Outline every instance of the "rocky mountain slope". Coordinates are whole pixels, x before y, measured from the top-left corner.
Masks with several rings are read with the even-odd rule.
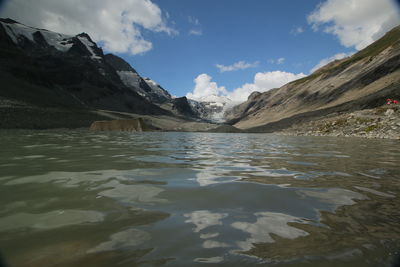
[[[75,36],[68,36],[45,30],[40,30],[23,25],[11,20],[0,20],[0,74],[3,81],[0,97],[24,101],[34,105],[50,107],[65,107],[103,109],[149,114],[166,114],[168,113],[141,96],[135,90],[130,90],[121,80],[118,73],[108,61],[102,50],[94,43],[88,35],[83,33]]]
[[[183,108],[184,103],[177,103],[182,106],[177,108],[171,95],[154,81],[148,78],[143,78],[123,59],[111,54],[104,55],[102,49],[85,33],[74,36],[66,35],[42,29],[27,26],[10,19],[0,19],[0,78],[2,82],[0,93],[0,114],[2,118],[0,128],[43,128],[66,127],[87,127],[93,120],[104,119],[104,115],[93,111],[100,110],[146,115],[178,117],[191,120],[190,114],[183,114],[178,110],[190,108],[189,102]],[[165,109],[165,102],[170,105]]]
[[[324,118],[329,115],[347,113],[359,110],[379,107],[385,103],[387,98],[400,98],[400,25],[390,31],[383,37],[369,46],[350,57],[335,61],[317,70],[307,77],[294,81],[279,88],[262,93],[254,93],[250,95],[247,101],[235,107],[225,114],[229,123],[239,128],[254,132],[271,132],[281,130],[300,123],[304,123]]]
[[[167,91],[155,82],[149,78],[143,78],[137,73],[135,69],[130,66],[126,61],[119,57],[112,54],[106,54],[105,57],[105,61],[115,69],[121,80],[126,86],[136,92],[150,102],[158,104],[161,104],[172,100],[172,98],[168,91]]]

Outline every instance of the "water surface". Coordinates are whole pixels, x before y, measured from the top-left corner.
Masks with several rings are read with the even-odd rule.
[[[400,146],[399,141],[320,137],[293,137],[261,134],[165,133],[93,133],[84,131],[0,131],[0,251],[10,266],[233,266],[389,266],[398,256],[400,242]]]

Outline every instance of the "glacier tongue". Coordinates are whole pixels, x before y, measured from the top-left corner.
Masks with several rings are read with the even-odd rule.
[[[194,111],[198,114],[200,118],[211,120],[211,121],[220,123],[225,121],[224,115],[226,110],[234,104],[232,100],[226,96],[222,96],[213,94],[214,95],[210,95],[204,96],[200,98],[194,99],[189,99],[189,103]]]

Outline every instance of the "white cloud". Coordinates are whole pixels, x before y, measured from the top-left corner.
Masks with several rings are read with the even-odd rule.
[[[276,59],[270,59],[269,58],[268,63],[272,64],[276,64],[279,65],[284,63],[285,62],[285,58],[283,57]]]
[[[294,35],[298,35],[304,32],[304,31],[303,27],[299,26],[294,28],[290,31],[290,34]]]
[[[285,62],[285,58],[282,57],[282,58],[277,59],[276,64],[278,64],[279,65],[284,63]]]
[[[198,19],[192,16],[188,16],[188,19],[189,23],[190,23],[197,26],[201,24],[200,23]]]
[[[339,39],[342,45],[349,47],[354,47],[359,50],[365,47],[385,34],[389,30],[400,23],[400,15],[397,8],[392,0],[327,0],[318,6],[315,11],[308,16],[308,21],[316,32],[321,26],[325,32],[336,35]]]
[[[193,89],[193,93],[188,93],[186,98],[197,100],[201,100],[214,95],[227,98],[231,100],[235,104],[246,101],[248,97],[251,93],[255,91],[264,92],[274,88],[278,88],[291,81],[305,77],[306,75],[302,73],[297,74],[281,71],[274,71],[270,72],[262,72],[256,73],[253,83],[245,83],[242,87],[234,89],[233,91],[227,91],[224,86],[219,87],[216,82],[212,82],[212,77],[206,74],[201,74],[194,80],[195,84],[195,88]]]
[[[339,60],[352,55],[355,52],[351,52],[349,53],[339,53],[334,55],[334,56],[327,58],[322,59],[321,61],[310,70],[310,73],[312,73],[318,69],[335,60]]]
[[[151,41],[144,39],[141,33],[143,29],[155,32],[163,32],[169,35],[174,35],[178,33],[176,30],[167,26],[166,17],[158,6],[149,0],[87,0],[83,1],[79,0],[35,0],[34,2],[25,0],[15,0],[7,2],[1,13],[1,17],[9,17],[28,25],[36,27],[43,28],[62,33],[74,35],[83,32],[87,32],[95,41],[102,42],[103,47],[110,52],[115,52],[137,54],[143,53],[152,49],[152,45]]]
[[[206,74],[200,74],[194,79],[195,85],[195,86],[192,93],[188,93],[186,96],[187,98],[197,100],[201,100],[209,96],[222,96],[227,95],[227,91],[224,86],[220,87],[219,87],[216,82],[212,82],[212,77]]]
[[[189,31],[189,35],[194,35],[201,36],[203,34],[202,31],[203,30],[198,30],[192,29]]]
[[[201,36],[203,33],[201,28],[201,24],[199,20],[195,17],[191,16],[188,16],[188,19],[189,23],[193,25],[194,27],[189,31],[189,35],[194,35]]]
[[[246,83],[241,87],[234,90],[228,93],[228,97],[235,102],[242,102],[246,101],[248,97],[252,92],[256,91],[260,92],[264,92],[274,88],[278,88],[292,81],[305,77],[306,75],[303,73],[296,74],[288,72],[280,71],[274,71],[270,72],[262,72],[256,73],[253,83]]]
[[[233,71],[245,69],[250,68],[254,68],[258,66],[259,64],[259,62],[257,61],[252,63],[248,63],[244,61],[240,61],[228,66],[227,66],[219,64],[216,64],[216,66],[219,70],[221,72]]]
[[[281,86],[294,80],[302,78],[306,76],[306,75],[302,73],[296,74],[288,72],[280,71],[273,71],[271,72],[257,73],[255,76],[254,81],[254,85],[255,83],[260,90],[260,92],[261,92],[269,90],[273,88],[281,87]]]

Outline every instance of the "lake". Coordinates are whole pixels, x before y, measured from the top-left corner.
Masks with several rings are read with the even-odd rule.
[[[170,133],[143,133],[68,131],[22,131],[1,130],[0,138],[0,253],[9,266],[261,266],[388,266],[398,258],[400,246],[400,142],[393,140],[372,140],[356,138],[296,137],[260,134]]]

